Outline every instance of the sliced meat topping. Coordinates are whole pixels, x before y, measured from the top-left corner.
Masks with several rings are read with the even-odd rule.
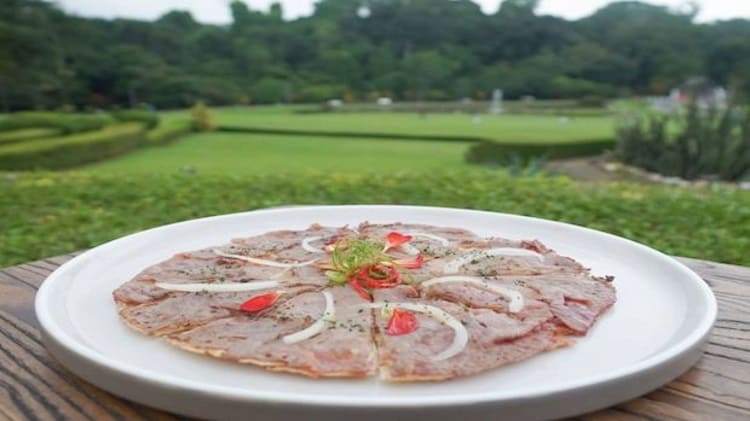
[[[327,329],[301,342],[286,343],[283,338],[301,331],[308,327],[322,316],[325,310],[325,299],[322,293],[304,293],[257,317],[239,316],[215,321],[190,331],[169,336],[169,340],[175,345],[194,352],[205,353],[228,360],[259,365],[272,370],[299,373],[314,377],[364,377],[374,374],[377,368],[376,350],[371,335],[372,316],[370,311],[366,311],[355,305],[361,303],[361,299],[349,289],[340,287],[329,290],[336,305],[336,318]]]

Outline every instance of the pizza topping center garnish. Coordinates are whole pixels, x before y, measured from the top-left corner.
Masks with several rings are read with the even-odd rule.
[[[252,297],[246,301],[240,306],[240,310],[246,312],[253,313],[258,312],[270,307],[277,302],[278,299],[282,292],[274,291],[266,293],[259,294]]]
[[[393,309],[386,328],[386,334],[395,336],[408,334],[416,330],[419,326],[419,322],[414,313],[405,310]]]
[[[372,301],[371,290],[383,288],[392,288],[404,282],[402,269],[416,269],[422,266],[424,258],[421,254],[412,260],[402,259],[396,259],[385,252],[391,249],[400,246],[410,241],[411,237],[396,232],[392,232],[386,236],[385,244],[371,241],[356,239],[343,239],[330,245],[331,259],[330,263],[325,263],[320,266],[327,270],[326,275],[331,282],[338,285],[348,284],[365,300]]]

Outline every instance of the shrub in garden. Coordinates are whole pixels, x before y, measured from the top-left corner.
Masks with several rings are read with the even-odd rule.
[[[100,160],[125,153],[134,149],[142,142],[143,126],[139,123],[124,123],[116,125],[112,125],[100,130],[93,131],[55,138],[29,141],[0,147],[0,170],[62,169]]]
[[[193,128],[197,131],[208,131],[214,128],[213,116],[211,114],[209,110],[204,103],[199,101],[193,107],[191,111],[192,115],[193,123]]]
[[[732,181],[750,177],[750,109],[738,107],[729,107],[724,110],[711,109],[702,110],[695,104],[690,104],[684,112],[675,116],[640,113],[631,113],[620,117],[617,132],[617,155],[625,163],[668,176],[677,176],[685,179],[710,178]]]

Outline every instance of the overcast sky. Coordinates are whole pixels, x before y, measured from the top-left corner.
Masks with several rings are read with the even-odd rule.
[[[64,10],[80,15],[110,18],[115,17],[122,17],[151,20],[170,10],[178,9],[190,11],[196,19],[202,22],[219,23],[229,22],[230,18],[227,5],[230,0],[55,0]],[[698,21],[708,21],[738,17],[750,18],[750,0],[698,0],[702,11],[698,16]],[[539,12],[545,14],[551,14],[573,19],[588,15],[612,0],[542,0]],[[312,13],[314,0],[279,0],[283,5],[286,18],[294,18]],[[496,11],[501,0],[475,0],[487,14]],[[275,0],[244,0],[251,8],[265,10]],[[685,4],[685,0],[648,0],[649,3],[678,7]]]

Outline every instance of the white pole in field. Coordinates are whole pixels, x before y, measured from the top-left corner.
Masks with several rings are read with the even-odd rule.
[[[503,91],[500,89],[495,89],[492,93],[492,100],[489,112],[492,114],[499,114],[503,111],[502,107],[503,95]]]

